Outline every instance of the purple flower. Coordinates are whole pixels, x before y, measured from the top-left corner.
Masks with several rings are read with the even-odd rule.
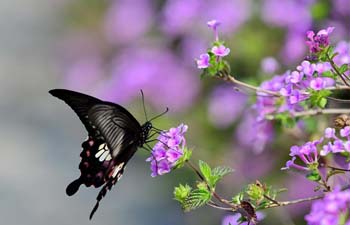
[[[205,53],[206,54],[201,54],[198,60],[196,60],[197,64],[197,68],[201,69],[209,67],[210,63],[209,62],[210,58],[209,54]]]
[[[290,76],[290,82],[294,84],[296,84],[302,81],[303,77],[304,74],[297,71],[293,71]]]
[[[329,127],[325,129],[324,136],[327,138],[336,138],[335,131],[335,130],[336,129],[332,128]]]
[[[325,86],[326,85],[324,80],[322,78],[318,77],[316,78],[311,80],[310,83],[310,88],[311,88],[318,91],[323,89]]]
[[[222,57],[226,56],[230,53],[230,49],[225,47],[224,45],[219,45],[221,46],[213,46],[211,50],[211,52],[215,54],[217,56]]]
[[[325,195],[323,199],[315,201],[312,206],[311,211],[308,215],[305,216],[305,220],[307,221],[309,225],[340,225],[340,217],[347,220],[342,222],[350,223],[350,219],[346,217],[350,212],[349,210],[350,208],[350,190],[341,191],[339,187],[336,187],[333,191]]]
[[[208,27],[212,28],[214,30],[214,32],[221,23],[218,21],[214,19],[215,20],[211,20],[207,22]]]
[[[220,21],[219,23],[217,20],[211,20],[207,22],[208,27],[212,28],[214,32],[215,36],[215,40],[218,41],[219,39],[217,27],[220,25]]]
[[[335,27],[328,27],[325,31],[325,29],[320,30],[315,36],[315,33],[312,31],[308,31],[307,34],[307,38],[309,39],[306,43],[309,47],[310,52],[313,53],[317,53],[321,51],[324,48],[328,46],[329,46],[329,35],[333,32],[334,28]]]
[[[158,142],[154,146],[151,153],[151,156],[145,160],[151,162],[151,172],[152,170],[151,176],[153,177],[164,174],[169,173],[176,164],[183,154],[183,152],[186,142],[184,135],[188,128],[187,125],[182,124],[175,128],[171,128],[167,131],[161,132],[158,138]]]
[[[350,126],[346,126],[346,127],[340,130],[340,136],[343,137],[349,137],[350,133]]]
[[[282,168],[282,170],[287,169],[293,168],[301,170],[310,170],[310,168],[309,167],[314,165],[318,163],[318,154],[317,145],[318,145],[324,140],[322,139],[314,141],[305,143],[305,144],[299,147],[300,146],[292,146],[290,150],[290,154],[288,155],[292,156],[292,160],[287,161],[286,165],[287,166]],[[300,165],[295,163],[296,157],[298,157],[304,165]]]

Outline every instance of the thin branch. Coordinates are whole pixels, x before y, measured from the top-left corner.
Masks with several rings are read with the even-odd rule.
[[[342,108],[332,108],[330,109],[315,109],[304,111],[291,113],[291,116],[295,118],[297,117],[310,116],[324,114],[348,114],[350,113],[350,109]],[[270,120],[274,120],[276,116],[272,115],[268,115],[267,114],[266,119]]]
[[[327,51],[326,56],[332,67],[335,73],[341,78],[345,85],[346,84],[348,87],[349,85],[343,76],[345,76],[347,79],[347,76],[343,74],[342,75],[338,69],[338,66],[334,63],[333,59],[331,59],[328,53]]]
[[[245,83],[236,79],[232,76],[230,75],[228,75],[224,77],[224,80],[229,81],[232,83],[245,87],[252,90],[256,92],[259,92],[267,94],[271,96],[272,97],[280,97],[281,95],[277,92],[264,89]]]
[[[274,203],[263,208],[262,209],[272,208],[281,206],[285,206],[293,204],[301,203],[303,202],[315,200],[320,199],[324,197],[324,195],[319,195],[317,196],[316,196],[300,199],[289,201],[278,202],[278,204]]]
[[[346,172],[350,172],[350,169],[347,169],[339,168],[331,166],[327,166],[327,167],[332,169],[333,170],[343,171]]]

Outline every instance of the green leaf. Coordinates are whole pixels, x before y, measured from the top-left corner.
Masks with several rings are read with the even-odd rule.
[[[209,181],[211,176],[211,169],[210,167],[206,162],[199,160],[199,167],[202,174],[206,180],[207,181]]]
[[[192,155],[192,151],[186,147],[183,150],[183,154],[177,161],[174,167],[172,168],[175,169],[183,167],[186,162],[190,159]]]
[[[291,117],[289,113],[278,113],[280,114],[276,114],[275,117],[276,120],[280,121],[283,127],[291,128],[295,126],[296,122],[295,118]]]
[[[318,171],[316,170],[314,170],[312,171],[306,175],[307,179],[311,180],[312,181],[320,181],[321,179],[321,177]]]
[[[192,188],[188,185],[187,184],[185,185],[180,184],[179,186],[174,188],[174,199],[180,202],[181,203],[183,203],[185,199],[189,196],[190,193]]]
[[[234,172],[234,169],[231,168],[226,166],[221,166],[214,168],[212,171],[212,176],[218,176],[222,177],[230,173]]]
[[[232,168],[228,167],[223,167],[219,166],[219,167],[214,168],[211,173],[211,177],[210,177],[208,182],[210,187],[213,188],[216,186],[217,182],[221,180],[223,176],[224,176],[234,171]]]
[[[255,184],[250,184],[247,189],[246,192],[250,199],[251,200],[256,201],[254,202],[262,201],[260,200],[264,199],[264,195],[265,191],[264,191],[263,187],[260,186]]]
[[[347,71],[349,67],[348,68],[348,64],[344,64],[339,68],[339,72],[342,74]]]
[[[327,103],[327,99],[323,97],[320,99],[319,98],[318,105],[320,108],[325,108],[325,107]]]
[[[211,193],[207,190],[200,189],[196,189],[190,192],[190,193],[184,201],[182,205],[185,212],[191,211],[204,205],[211,199]]]

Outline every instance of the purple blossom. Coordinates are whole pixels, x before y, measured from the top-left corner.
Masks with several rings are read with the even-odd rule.
[[[313,53],[317,53],[321,51],[324,48],[328,46],[329,46],[329,35],[333,32],[334,28],[335,27],[328,27],[327,29],[323,29],[319,31],[315,36],[315,33],[312,31],[308,31],[307,34],[308,41],[306,43],[309,47],[310,52]]]
[[[201,69],[206,68],[210,66],[209,59],[210,61],[210,57],[209,54],[205,53],[206,54],[201,54],[198,60],[196,60],[197,64],[197,68]]]
[[[344,128],[340,130],[340,136],[343,137],[349,137],[350,133],[350,126],[348,126],[344,127]]]
[[[211,20],[207,22],[208,27],[212,28],[214,30],[214,32],[221,23],[218,21],[214,19],[215,20]]]
[[[324,80],[322,78],[318,77],[316,78],[311,80],[310,83],[310,88],[311,88],[318,91],[323,89],[326,85]]]
[[[218,41],[219,39],[217,27],[220,25],[220,22],[216,20],[211,20],[207,22],[208,27],[212,28],[214,32],[215,36],[215,40]]]
[[[314,165],[318,163],[318,155],[317,145],[318,145],[324,140],[322,139],[306,143],[301,146],[292,146],[290,150],[290,154],[288,155],[292,156],[292,160],[287,161],[286,166],[281,170],[293,168],[301,170],[310,170],[310,168],[309,167]],[[298,157],[304,165],[296,164],[295,161]]]
[[[149,30],[153,23],[154,14],[155,14],[154,6],[150,0],[121,0],[119,1],[113,1],[106,14],[105,21],[105,33],[107,38],[110,43],[115,44],[123,44],[132,42],[139,38],[143,37],[145,33]]]
[[[211,52],[215,54],[217,56],[222,57],[226,56],[230,53],[230,49],[225,47],[224,45],[219,45],[221,46],[213,46],[211,50]]]
[[[184,135],[188,129],[188,125],[181,124],[177,127],[171,128],[167,131],[161,132],[158,138],[158,142],[154,146],[151,153],[151,156],[145,160],[151,162],[151,172],[152,170],[151,176],[153,177],[165,174],[170,172],[172,168],[176,165],[177,161],[182,157],[186,142]]]
[[[309,225],[340,225],[340,218],[347,216],[350,212],[350,190],[341,191],[339,187],[336,187],[333,191],[325,195],[323,199],[315,201],[312,206],[311,211],[308,215],[305,216],[305,220],[307,221]],[[350,219],[348,218],[343,222],[350,223]]]
[[[336,138],[335,131],[335,130],[336,129],[332,128],[329,127],[325,129],[324,136],[327,138]]]
[[[158,109],[163,110],[171,102],[171,106],[172,112],[177,112],[182,111],[191,106],[199,91],[200,83],[198,77],[192,75],[193,71],[183,65],[171,52],[166,49],[148,48],[128,48],[121,52],[115,58],[111,64],[111,74],[110,78],[106,78],[98,87],[96,95],[110,101],[116,101],[122,103],[130,102],[135,98],[139,98],[139,90],[142,89],[146,96],[146,100]],[[130,52],[132,52],[132,62],[133,66],[130,66]],[[166,85],[164,82],[166,79]]]

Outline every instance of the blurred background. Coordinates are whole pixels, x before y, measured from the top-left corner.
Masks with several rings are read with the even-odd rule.
[[[122,104],[132,112],[140,122],[145,122],[139,90],[144,90],[148,115],[158,114],[168,106],[171,112],[154,122],[155,126],[164,129],[183,123],[189,124],[187,140],[189,146],[193,148],[194,160],[201,159],[212,165],[229,165],[237,171],[224,180],[218,191],[228,198],[234,195],[245,185],[258,179],[280,188],[285,187],[289,189],[283,198],[290,199],[312,195],[313,186],[300,175],[280,171],[286,160],[290,146],[297,143],[300,138],[308,139],[311,132],[305,131],[296,137],[285,131],[275,130],[272,122],[256,128],[250,104],[253,97],[233,91],[233,87],[215,79],[200,79],[194,59],[204,52],[213,38],[213,33],[206,25],[207,20],[216,19],[222,22],[219,28],[220,36],[232,50],[229,59],[235,77],[252,84],[258,84],[263,81],[294,67],[304,59],[306,53],[305,32],[310,29],[318,30],[330,26],[336,26],[332,41],[349,40],[350,30],[350,5],[347,0],[322,1],[310,0],[265,0],[261,1],[245,0],[175,0],[160,1],[142,0],[59,0],[1,0],[0,5],[0,152],[0,209],[1,223],[9,225],[25,224],[29,225],[60,224],[125,224],[129,225],[150,224],[221,224],[222,218],[229,214],[206,207],[187,214],[182,212],[172,195],[174,185],[187,182],[193,183],[195,178],[188,170],[182,169],[161,177],[151,178],[146,152],[140,150],[129,164],[122,180],[107,195],[92,221],[88,222],[88,216],[94,204],[98,189],[82,187],[74,197],[66,197],[65,192],[66,185],[79,176],[80,146],[86,135],[86,131],[72,110],[62,102],[50,96],[47,91],[54,88],[65,88],[79,91]],[[266,217],[262,224],[304,224],[303,217],[310,210],[308,205],[266,210]]]

